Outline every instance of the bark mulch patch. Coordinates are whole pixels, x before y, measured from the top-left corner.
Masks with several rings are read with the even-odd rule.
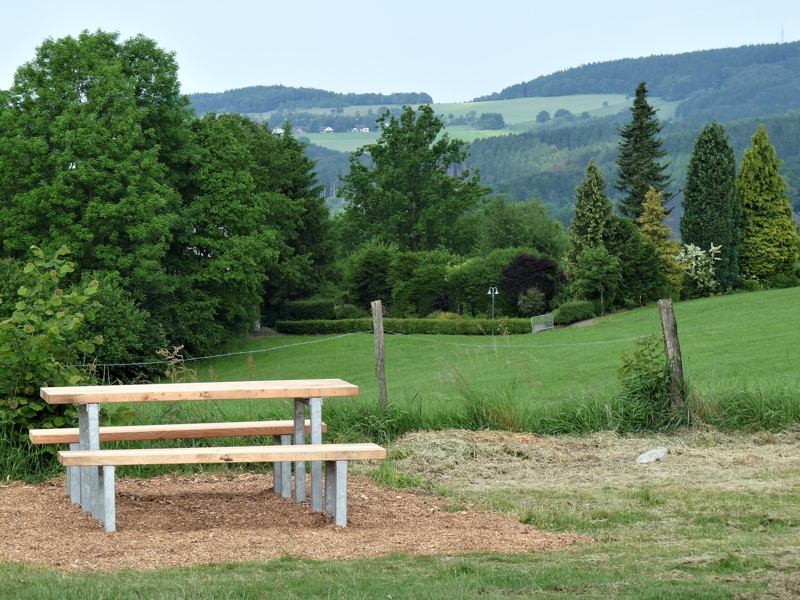
[[[308,502],[299,504],[272,493],[272,475],[240,474],[166,476],[150,479],[121,479],[117,485],[117,532],[109,534],[77,506],[71,506],[64,492],[64,477],[37,486],[16,482],[0,487],[0,519],[4,530],[0,542],[0,560],[31,564],[43,564],[69,571],[113,570],[122,568],[149,569],[231,561],[263,560],[286,556],[325,560],[378,556],[394,552],[417,554],[445,554],[479,552],[517,552],[559,550],[592,540],[586,536],[541,532],[510,517],[490,512],[470,510],[450,513],[442,509],[448,501],[422,492],[385,489],[362,475],[348,478],[348,528],[339,528],[321,514],[312,512]]]

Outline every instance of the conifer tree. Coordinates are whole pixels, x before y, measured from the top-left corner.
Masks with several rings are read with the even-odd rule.
[[[676,293],[680,293],[682,286],[684,267],[677,261],[677,257],[681,250],[681,244],[676,240],[672,239],[672,231],[669,226],[664,223],[665,219],[671,221],[663,208],[663,193],[651,187],[646,195],[642,215],[637,219],[643,241],[653,245],[661,268]]]
[[[779,172],[781,160],[776,157],[775,149],[770,143],[765,129],[762,124],[751,139],[753,148],[746,150],[740,166],[737,184],[741,202],[741,225],[740,264],[743,275],[769,284],[779,276],[791,277],[798,259],[798,237],[791,216],[791,209],[788,196],[785,192],[788,186]]]
[[[671,163],[662,164],[661,160],[668,154],[662,147],[662,140],[658,138],[661,128],[656,115],[656,110],[647,102],[647,90],[645,82],[641,82],[636,89],[636,94],[631,110],[633,119],[620,130],[619,155],[615,161],[618,166],[616,182],[613,187],[623,193],[624,197],[619,204],[619,209],[623,215],[636,219],[641,215],[646,193],[652,187],[659,190],[665,190],[672,181],[667,171]]]
[[[574,216],[569,227],[570,237],[570,248],[567,255],[568,269],[574,272],[578,259],[585,249],[603,245],[603,239],[612,217],[612,205],[608,196],[604,192],[607,184],[601,172],[592,159],[586,169],[586,176],[576,189],[574,211]]]
[[[739,276],[739,240],[740,212],[736,181],[736,171],[734,151],[728,142],[727,135],[723,126],[714,122],[704,127],[696,139],[688,164],[683,206],[684,212],[679,226],[684,244],[693,244],[701,248],[707,248],[712,244],[721,246],[719,260],[715,266],[715,277],[722,290],[733,288]]]

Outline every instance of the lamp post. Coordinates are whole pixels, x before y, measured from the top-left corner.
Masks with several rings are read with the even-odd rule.
[[[499,293],[497,287],[489,287],[488,294],[489,295],[491,295],[492,301],[492,319],[496,318],[495,317],[495,296]]]

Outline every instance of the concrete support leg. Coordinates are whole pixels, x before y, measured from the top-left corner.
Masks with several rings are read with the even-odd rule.
[[[84,466],[78,467],[80,470],[80,488],[79,501],[83,513],[91,510],[91,471],[93,467]],[[80,437],[79,450],[90,450],[89,435],[89,422],[88,405],[82,404],[79,407],[79,427]]]
[[[80,467],[66,467],[67,487],[68,495],[72,504],[80,504],[81,486]],[[80,449],[79,443],[69,443],[69,451],[75,451]]]
[[[93,518],[102,519],[102,501],[100,483],[100,468],[95,466],[89,468],[90,486],[91,490],[90,495],[91,497],[89,506]],[[88,427],[89,450],[99,450],[99,404],[86,404],[87,411]]]
[[[335,501],[336,473],[336,466],[335,461],[325,461],[325,508],[327,516],[332,518],[335,517],[335,513],[336,505]]]
[[[322,481],[322,461],[311,461],[311,507],[313,511],[322,512],[323,508]],[[309,401],[311,428],[311,444],[322,444],[322,429],[321,425],[322,421],[322,398],[311,398]]]
[[[302,399],[296,398],[294,402],[294,445],[305,445],[305,405]],[[306,501],[306,484],[305,461],[298,461],[294,463],[295,481],[295,501],[299,503]]]
[[[116,531],[115,491],[115,466],[102,466],[103,476],[103,494],[104,516],[104,524],[106,532],[112,532]]]

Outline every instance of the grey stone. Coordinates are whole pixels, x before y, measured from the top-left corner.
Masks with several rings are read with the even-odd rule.
[[[666,457],[668,450],[665,448],[657,448],[644,453],[643,453],[637,458],[636,462],[640,464],[644,463],[648,463],[652,462],[659,461]]]

